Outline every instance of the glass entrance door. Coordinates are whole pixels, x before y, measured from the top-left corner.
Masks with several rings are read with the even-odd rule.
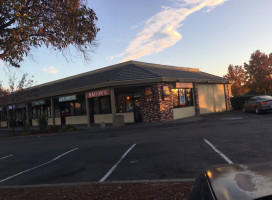
[[[65,106],[66,102],[64,102],[60,104],[60,111],[61,125],[66,125],[66,118],[65,120],[66,114],[66,104]]]
[[[94,98],[90,98],[89,101],[89,106],[90,120],[91,123],[94,123],[94,115],[95,111],[94,106]]]
[[[140,110],[140,96],[135,95],[134,98],[134,121],[137,122],[142,122],[142,116]]]

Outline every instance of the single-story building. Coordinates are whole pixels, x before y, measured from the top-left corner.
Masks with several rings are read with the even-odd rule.
[[[129,61],[74,76],[39,85],[28,89],[23,101],[17,102],[9,102],[5,105],[0,105],[1,127],[7,126],[7,121],[12,117],[18,121],[28,120],[32,126],[37,126],[37,118],[43,114],[48,118],[49,125],[77,124],[84,124],[88,125],[102,123],[112,123],[114,116],[123,115],[125,123],[144,122],[154,122],[178,119],[207,113],[220,112],[230,110],[230,85],[228,80],[220,77],[199,71],[199,69],[182,67],[170,66],[133,61]]]

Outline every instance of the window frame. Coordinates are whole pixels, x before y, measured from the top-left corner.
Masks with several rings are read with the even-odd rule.
[[[173,107],[174,108],[178,108],[193,107],[195,104],[195,100],[194,95],[193,88],[175,88],[171,90],[172,97]],[[178,106],[174,106],[174,101],[175,101],[173,96],[173,92],[172,90],[177,90]],[[181,105],[180,96],[181,89],[182,90],[184,90],[185,105]],[[190,93],[191,99],[189,102],[188,99],[187,93],[188,94],[187,90],[190,90],[189,95]]]

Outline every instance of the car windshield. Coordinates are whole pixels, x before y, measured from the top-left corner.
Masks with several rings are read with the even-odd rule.
[[[257,97],[258,99],[259,100],[272,100],[272,96],[261,96]]]

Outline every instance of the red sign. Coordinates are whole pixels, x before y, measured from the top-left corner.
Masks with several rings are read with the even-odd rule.
[[[101,96],[105,96],[110,95],[110,90],[108,89],[104,89],[95,91],[87,92],[86,94],[87,99],[88,98],[92,98]]]

